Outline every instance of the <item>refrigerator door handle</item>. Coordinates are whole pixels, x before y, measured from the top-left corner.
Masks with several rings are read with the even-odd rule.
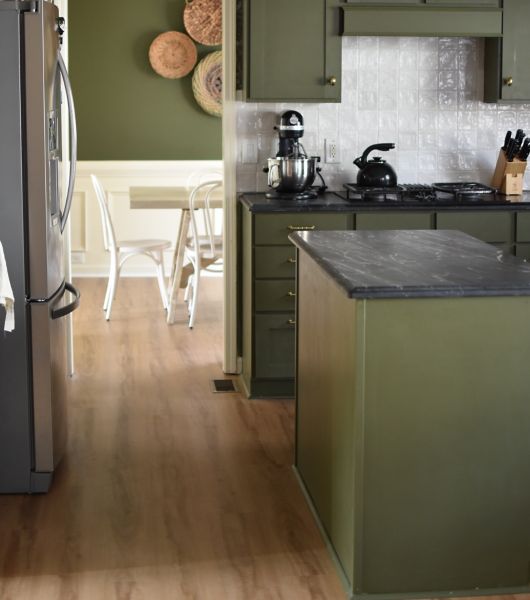
[[[68,105],[70,129],[70,154],[71,152],[70,162],[69,181],[64,210],[61,212],[60,227],[61,233],[64,231],[70,212],[73,196],[76,172],[77,152],[77,130],[75,108],[73,98],[72,90],[67,70],[59,50],[58,55],[58,65],[61,76],[63,80]]]
[[[51,319],[58,319],[63,317],[71,313],[76,310],[79,305],[80,301],[80,291],[72,284],[67,281],[64,285],[63,293],[58,296],[54,304],[61,300],[64,295],[64,292],[69,292],[74,295],[74,300],[68,304],[64,306],[57,308],[53,308],[51,312]]]

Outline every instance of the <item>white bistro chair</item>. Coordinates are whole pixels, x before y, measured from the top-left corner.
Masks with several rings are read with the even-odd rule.
[[[108,208],[105,190],[97,177],[92,174],[91,179],[98,201],[101,217],[105,250],[110,253],[110,267],[109,278],[103,306],[106,320],[110,320],[112,305],[115,296],[118,278],[123,265],[130,257],[141,255],[151,258],[155,262],[160,293],[164,309],[168,308],[168,303],[163,262],[163,251],[171,247],[170,240],[158,239],[116,240],[114,229]]]
[[[193,328],[195,321],[198,304],[201,270],[219,270],[214,267],[222,259],[223,251],[222,227],[217,227],[214,209],[211,202],[212,193],[222,189],[223,183],[221,179],[213,179],[201,183],[192,189],[189,197],[190,231],[185,250],[185,256],[189,261],[192,268],[192,273],[189,278],[185,294],[185,299],[188,303],[189,319],[189,327]],[[199,215],[202,215],[202,228],[200,222]]]

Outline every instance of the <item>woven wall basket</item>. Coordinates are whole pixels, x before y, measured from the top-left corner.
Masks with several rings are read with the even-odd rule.
[[[222,0],[186,0],[183,18],[186,30],[193,39],[199,43],[204,45],[211,46],[220,45],[222,42]]]
[[[151,44],[149,51],[149,60],[154,71],[163,77],[170,79],[175,79],[183,77],[191,72],[197,61],[197,50],[194,42],[184,33],[174,31],[170,31],[158,35]]]
[[[223,80],[222,73],[222,51],[215,51],[205,56],[198,64],[194,72],[192,80],[192,88],[196,100],[203,110],[209,114],[218,117],[222,117],[222,84]]]

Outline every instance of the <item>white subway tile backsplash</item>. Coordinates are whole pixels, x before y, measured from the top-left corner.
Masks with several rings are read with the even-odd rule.
[[[485,104],[482,100],[484,41],[474,38],[440,38],[344,37],[343,42],[342,104],[282,103],[239,103],[237,109],[237,130],[242,144],[254,141],[258,150],[258,164],[243,164],[241,151],[238,166],[238,190],[264,190],[268,186],[262,170],[267,158],[277,153],[277,135],[273,128],[282,112],[288,109],[297,109],[305,116],[305,134],[302,142],[308,154],[321,156],[324,162],[324,140],[330,138],[338,140],[341,164],[321,164],[329,189],[340,189],[343,183],[355,180],[357,169],[351,162],[368,146],[378,142],[396,142],[396,150],[382,154],[396,169],[399,181],[427,183],[435,181],[476,180],[489,183],[506,130],[530,129],[530,104]],[[525,184],[530,188],[530,172],[525,179]]]
[[[458,124],[458,112],[451,110],[440,112],[438,116],[438,126],[440,130],[452,130],[457,128]]]
[[[434,69],[424,69],[419,71],[418,75],[419,89],[423,91],[426,90],[433,91],[438,89],[438,72]]]

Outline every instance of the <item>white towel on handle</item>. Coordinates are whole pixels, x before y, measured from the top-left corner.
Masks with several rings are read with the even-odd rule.
[[[2,243],[0,241],[0,304],[5,306],[6,316],[4,327],[4,331],[12,332],[15,326],[14,303],[14,297],[7,269]]]

